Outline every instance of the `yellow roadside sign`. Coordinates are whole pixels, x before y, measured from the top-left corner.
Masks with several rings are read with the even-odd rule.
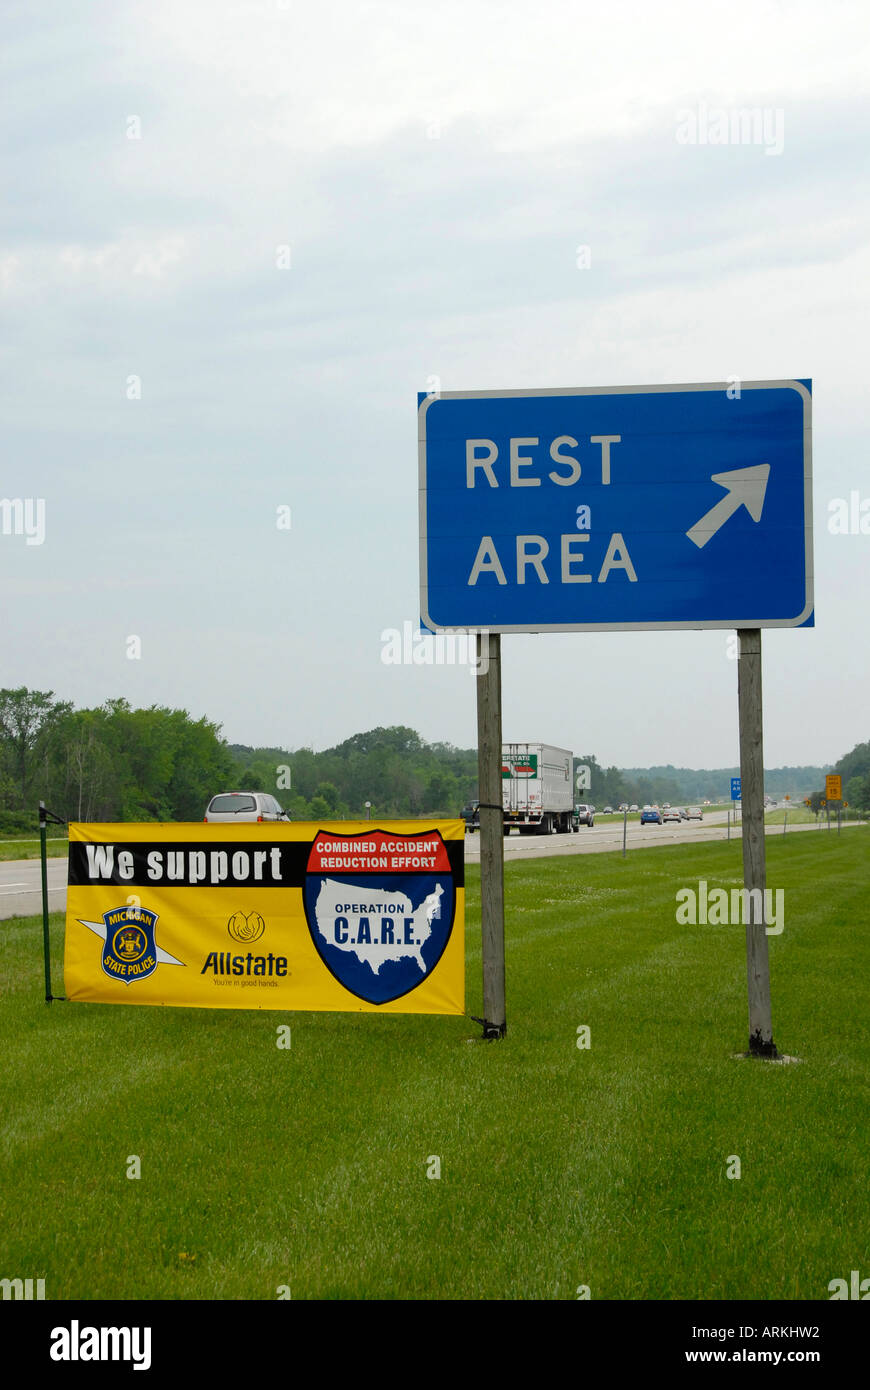
[[[70,1000],[215,1008],[462,1014],[464,1010],[464,822],[458,820],[249,824],[71,824],[65,950],[65,994]]]
[[[826,799],[829,801],[837,801],[842,799],[842,779],[840,774],[828,774],[825,779],[826,787]]]

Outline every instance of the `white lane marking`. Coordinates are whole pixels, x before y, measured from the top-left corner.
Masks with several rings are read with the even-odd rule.
[[[22,891],[19,887],[13,886],[11,887],[0,887],[0,895],[21,896],[41,894],[41,888],[26,888]],[[51,894],[66,891],[66,885],[52,887],[50,885],[47,891]]]

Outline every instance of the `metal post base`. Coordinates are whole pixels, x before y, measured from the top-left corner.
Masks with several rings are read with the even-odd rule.
[[[484,1019],[471,1016],[472,1021],[479,1023],[483,1029],[483,1040],[496,1040],[506,1036],[506,1022],[499,1024],[492,1023]]]
[[[780,1056],[772,1038],[769,1042],[763,1042],[759,1033],[749,1038],[749,1055],[767,1058],[776,1058]]]

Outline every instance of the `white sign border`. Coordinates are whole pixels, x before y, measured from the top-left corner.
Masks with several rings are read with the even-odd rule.
[[[801,626],[814,611],[812,484],[812,395],[802,381],[794,379],[739,382],[739,391],[766,389],[795,389],[803,400],[805,555],[805,606],[803,612],[793,619],[760,620],[756,618],[700,621],[617,623],[541,624],[531,628],[528,624],[457,627],[440,626],[431,619],[428,610],[426,511],[426,412],[438,400],[515,399],[528,397],[585,396],[679,393],[698,391],[726,393],[734,388],[734,382],[725,382],[568,388],[545,388],[440,392],[427,395],[418,408],[420,591],[421,622],[428,631],[444,634],[481,631],[497,633],[526,633],[582,631],[630,631],[701,630],[746,628],[788,628]]]

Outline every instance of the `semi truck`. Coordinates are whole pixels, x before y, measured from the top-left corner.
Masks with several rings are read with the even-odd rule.
[[[503,743],[502,748],[502,775],[504,830],[507,835],[512,826],[517,826],[522,834],[549,834],[569,831],[578,827],[574,804],[573,769],[573,752],[543,743]]]

